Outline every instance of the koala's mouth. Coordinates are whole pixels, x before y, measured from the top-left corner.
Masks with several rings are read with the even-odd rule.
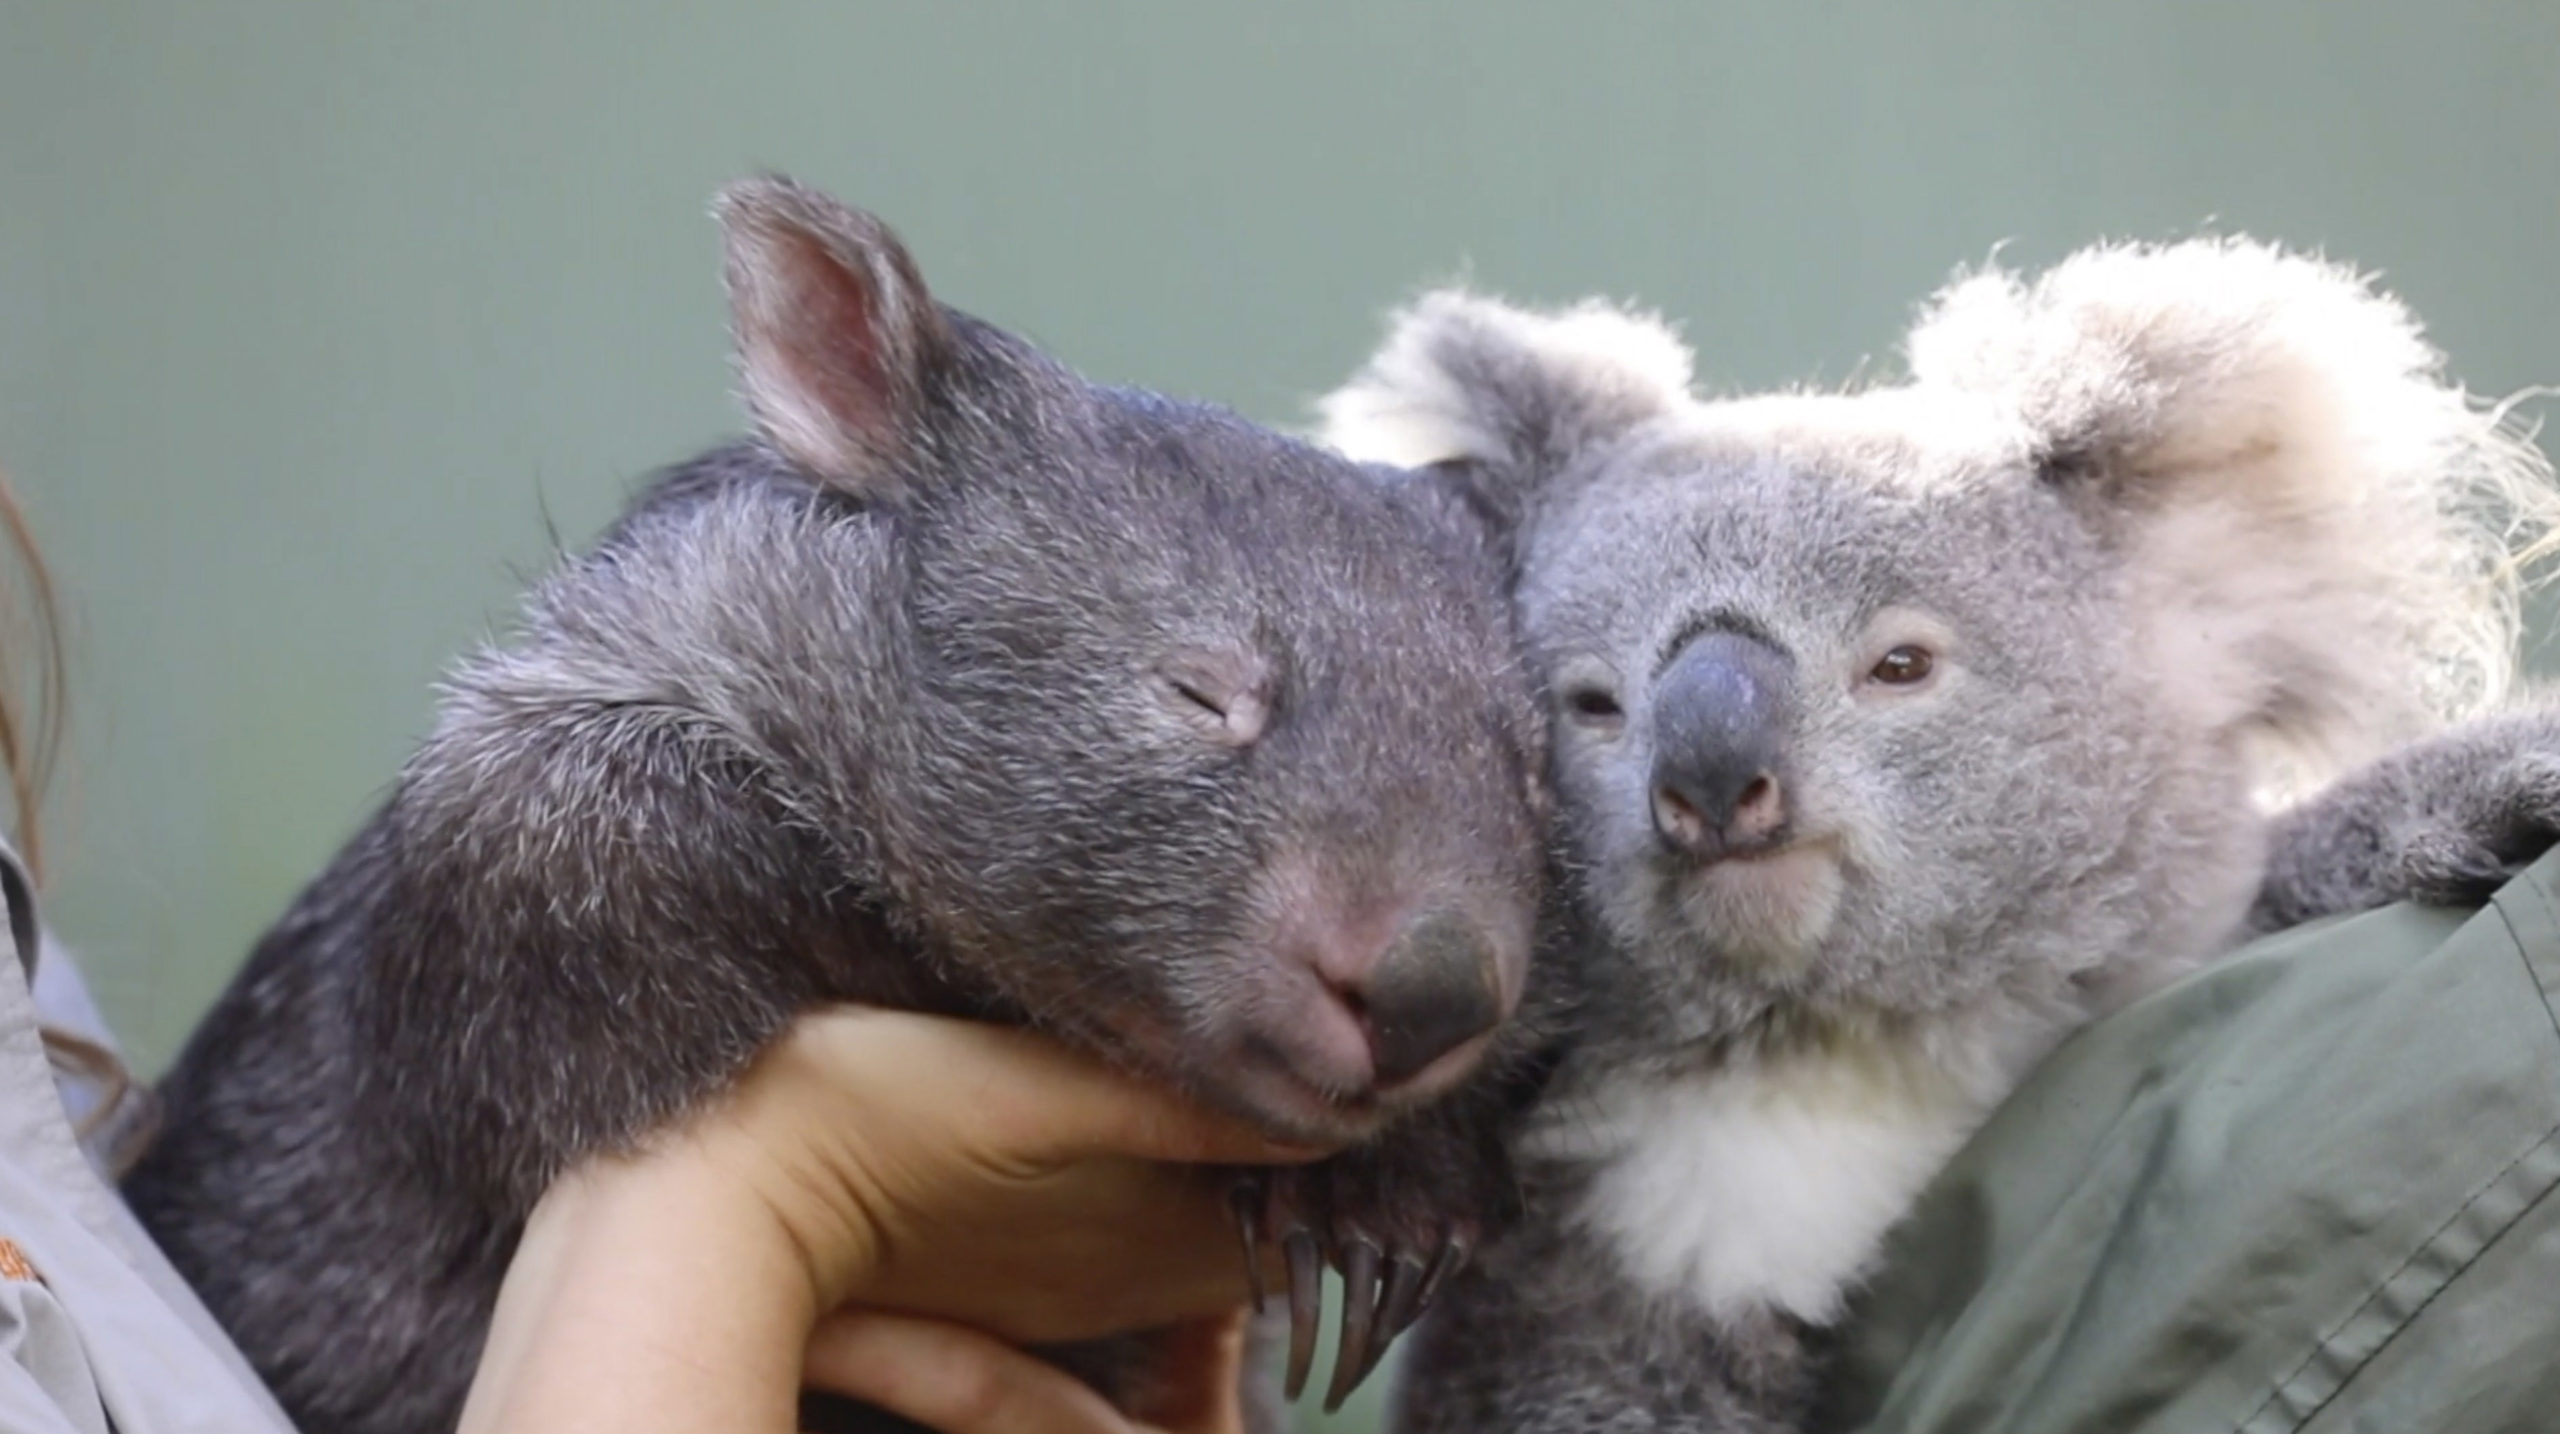
[[[1734,879],[1749,880],[1773,879],[1778,873],[1802,873],[1822,865],[1836,868],[1841,864],[1843,844],[1836,834],[1824,833],[1787,836],[1784,840],[1764,845],[1734,845],[1709,853],[1666,853],[1668,866],[1681,878],[1706,877],[1713,880],[1722,872],[1756,873]]]
[[[1781,845],[1753,848],[1731,848],[1711,856],[1694,859],[1694,865],[1701,870],[1729,865],[1748,866],[1783,861],[1818,849],[1826,851],[1833,849],[1835,845],[1829,838],[1793,839]]]
[[[1739,958],[1790,963],[1806,956],[1827,936],[1837,916],[1847,879],[1839,841],[1829,835],[1798,839],[1779,846],[1726,853],[1707,860],[1687,862],[1672,882],[1671,894],[1686,923],[1722,950]]]

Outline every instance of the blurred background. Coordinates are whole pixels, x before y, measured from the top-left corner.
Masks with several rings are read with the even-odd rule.
[[[1837,381],[1892,354],[1910,307],[1963,262],[2045,263],[2090,240],[2240,228],[2382,270],[2481,394],[2560,380],[2560,5],[2550,0],[2115,0],[2084,4],[1298,3],[1281,8],[1107,0],[1052,6],[451,0],[435,5],[10,0],[0,12],[0,451],[68,600],[72,744],[53,797],[52,912],[146,1070],[164,1061],[255,936],[361,818],[427,721],[438,669],[506,616],[528,566],[595,531],[639,478],[734,429],[709,194],[745,170],[783,168],[899,226],[941,296],[1033,336],[1094,376],[1218,400],[1287,426],[1366,354],[1383,308],[1427,281],[1461,275],[1520,298],[1639,297],[1682,323],[1717,388]]]

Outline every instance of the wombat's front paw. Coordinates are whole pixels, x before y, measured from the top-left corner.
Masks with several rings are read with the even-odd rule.
[[[1322,1270],[1329,1266],[1340,1272],[1345,1287],[1337,1354],[1324,1408],[1331,1413],[1372,1372],[1392,1341],[1421,1316],[1442,1284],[1511,1213],[1512,1187],[1497,1146],[1448,1132],[1416,1130],[1311,1166],[1253,1170],[1240,1175],[1232,1197],[1260,1304],[1260,1251],[1276,1243],[1285,1258],[1291,1330],[1284,1393],[1294,1401],[1304,1390],[1319,1333]]]

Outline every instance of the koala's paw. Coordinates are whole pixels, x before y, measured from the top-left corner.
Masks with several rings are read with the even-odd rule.
[[[2403,831],[2394,875],[2400,887],[2391,897],[2447,904],[2478,903],[2560,841],[2560,752],[2533,752],[2517,756],[2480,776],[2443,808],[2413,813]]]
[[[1427,1127],[1395,1132],[1376,1143],[1310,1166],[1250,1170],[1240,1174],[1231,1194],[1259,1306],[1261,1251],[1275,1245],[1285,1259],[1290,1334],[1284,1393],[1293,1401],[1304,1391],[1320,1332],[1322,1274],[1328,1266],[1342,1274],[1344,1293],[1337,1353],[1324,1407],[1330,1413],[1372,1372],[1390,1344],[1420,1317],[1446,1279],[1512,1214],[1512,1183],[1498,1146],[1451,1130]]]
[[[2406,746],[2342,780],[2281,819],[2271,835],[2268,867],[2251,922],[2261,932],[2399,901],[2474,905],[2560,842],[2560,706],[2545,704],[2525,711],[2466,723]]]

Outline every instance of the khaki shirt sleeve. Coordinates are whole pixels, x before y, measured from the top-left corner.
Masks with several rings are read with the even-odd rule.
[[[32,1434],[36,1431],[59,1431],[68,1434],[110,1434],[111,1426],[74,1321],[43,1285],[23,1277],[0,1280],[0,1396],[0,1434]],[[23,1263],[13,1248],[0,1250],[0,1266]]]
[[[2336,1434],[2349,1430],[2482,1434],[2560,1429],[2560,1041],[2560,852],[2553,852],[2476,911],[2395,907],[2274,936],[2082,1033],[2055,1054],[1960,1153],[1894,1238],[1889,1262],[1840,1340],[1820,1428],[1831,1431],[2057,1434],[2097,1430]]]
[[[6,900],[14,953],[0,952],[0,1433],[61,1430],[92,1434],[284,1434],[290,1428],[281,1410],[150,1242],[78,1145],[44,1050],[28,975],[43,949],[30,888],[13,854],[0,845],[0,897]]]

